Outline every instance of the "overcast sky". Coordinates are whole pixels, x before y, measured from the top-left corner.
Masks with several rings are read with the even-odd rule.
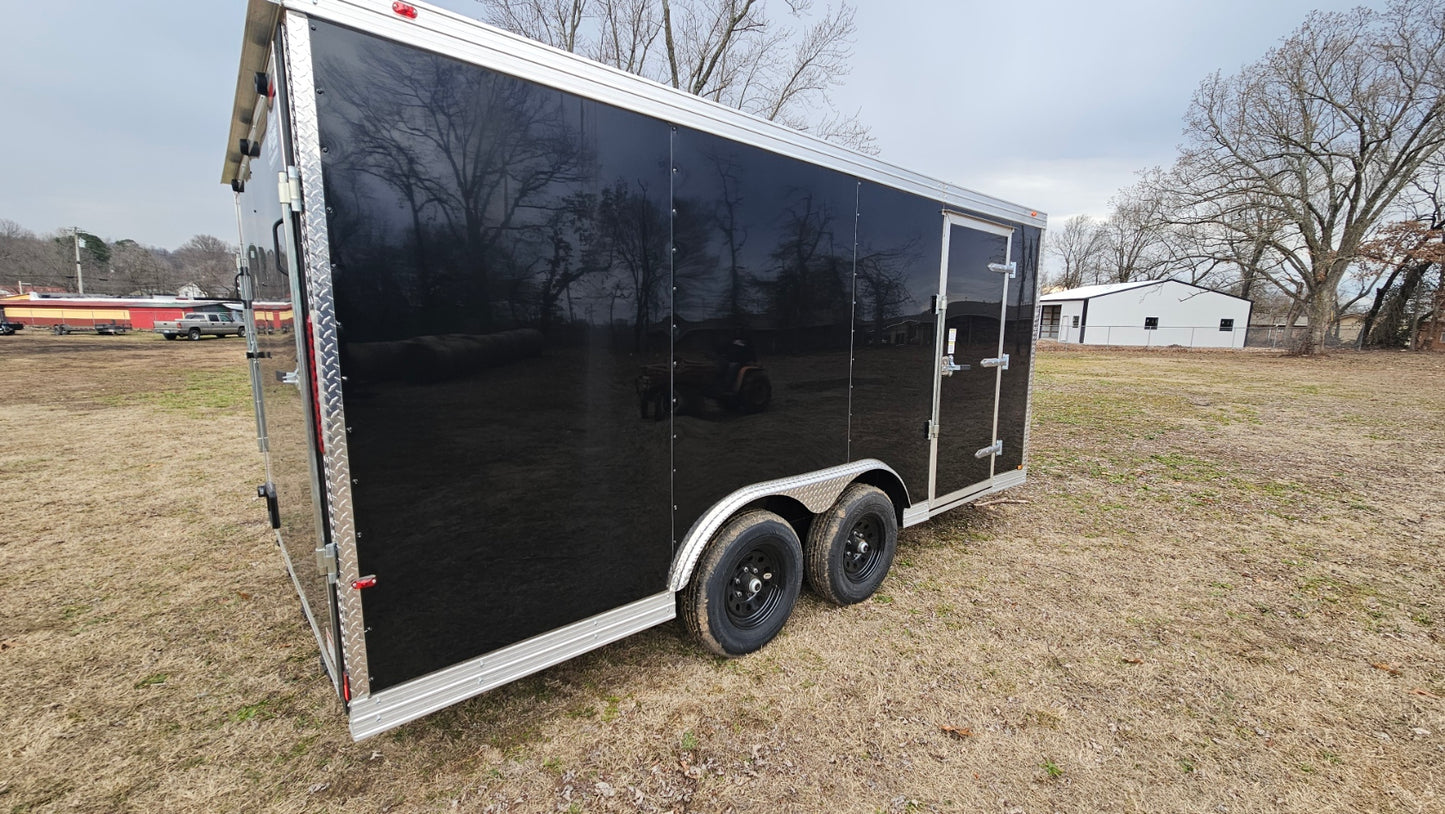
[[[1046,212],[1054,223],[1076,213],[1106,214],[1109,198],[1141,169],[1170,162],[1180,138],[1182,115],[1199,80],[1215,70],[1236,73],[1297,27],[1311,9],[1339,10],[1358,5],[1381,7],[1384,0],[1106,0],[1007,4],[966,0],[857,0],[858,32],[852,73],[833,99],[843,111],[861,110],[886,161]],[[76,224],[109,240],[125,238],[172,249],[199,232],[237,241],[231,193],[219,183],[239,55],[245,0],[190,2],[55,0],[12,7],[0,34],[0,75],[8,76],[0,138],[0,216],[42,233]],[[475,15],[478,7],[470,0],[447,0],[445,7]]]

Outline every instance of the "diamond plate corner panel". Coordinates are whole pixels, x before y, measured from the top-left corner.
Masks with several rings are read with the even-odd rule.
[[[303,199],[302,228],[306,286],[311,322],[313,365],[317,378],[319,420],[325,450],[323,462],[331,539],[337,550],[338,569],[337,602],[345,664],[353,699],[370,695],[363,614],[359,591],[350,587],[359,578],[354,517],[347,450],[338,336],[325,207],[318,114],[308,17],[292,11],[284,17],[296,160],[301,179]]]

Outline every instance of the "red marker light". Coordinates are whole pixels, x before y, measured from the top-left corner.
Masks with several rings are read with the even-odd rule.
[[[349,702],[351,699],[351,693],[349,681],[349,672],[343,672],[342,692],[344,701]]]
[[[360,590],[376,586],[377,580],[375,576],[368,576],[353,581],[352,584],[353,589]]]
[[[392,9],[396,14],[413,20],[417,18],[417,9],[413,6],[407,3],[402,2],[398,1],[393,3]]]

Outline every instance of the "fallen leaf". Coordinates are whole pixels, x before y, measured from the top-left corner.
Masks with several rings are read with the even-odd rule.
[[[950,725],[941,725],[940,730],[960,740],[969,737],[976,735],[970,729],[966,728],[955,727]]]
[[[1432,699],[1440,699],[1440,696],[1428,690],[1421,688],[1413,688],[1410,693]]]
[[[244,592],[238,591],[237,594],[242,600],[248,600],[252,599],[251,594]]]
[[[1399,665],[1394,665],[1382,662],[1380,663],[1373,663],[1372,666],[1376,669],[1387,672],[1392,675],[1399,675],[1400,673]]]
[[[1123,663],[1132,664],[1138,665],[1143,663],[1143,660],[1140,658],[1126,658],[1121,660]]]

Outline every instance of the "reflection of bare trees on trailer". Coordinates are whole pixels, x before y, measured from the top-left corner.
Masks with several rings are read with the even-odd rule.
[[[1044,221],[1037,213],[893,167],[725,108],[427,7],[409,17],[371,0],[276,5],[251,2],[224,178],[238,193],[244,299],[288,303],[297,330],[290,334],[247,331],[266,481],[262,488],[288,569],[359,739],[675,617],[710,651],[733,657],[761,648],[783,628],[803,584],[840,605],[867,599],[889,573],[900,528],[1023,481],[1038,255]]]

